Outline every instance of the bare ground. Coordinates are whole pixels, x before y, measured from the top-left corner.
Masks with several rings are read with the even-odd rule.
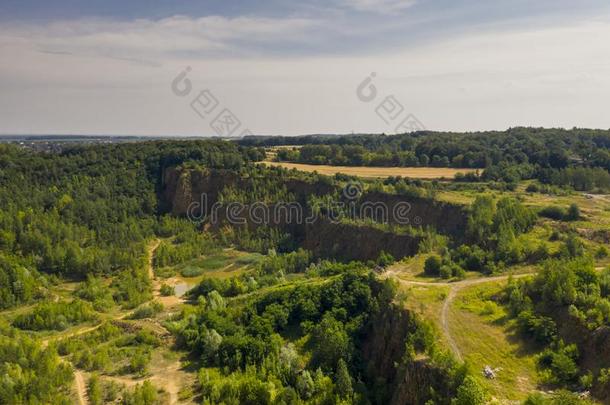
[[[307,172],[316,172],[326,175],[334,175],[338,173],[366,178],[384,178],[392,176],[399,176],[411,178],[430,179],[439,179],[443,178],[452,180],[457,173],[464,173],[475,172],[477,169],[457,168],[443,168],[421,167],[366,167],[344,166],[315,165],[284,162],[278,162],[264,161],[263,164],[271,166],[280,166],[289,169],[294,169]]]

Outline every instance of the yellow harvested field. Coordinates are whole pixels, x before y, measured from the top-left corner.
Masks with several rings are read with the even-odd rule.
[[[364,167],[315,165],[295,163],[266,161],[262,164],[273,166],[279,166],[291,169],[296,169],[301,171],[310,172],[316,171],[320,174],[327,175],[333,175],[338,173],[366,178],[384,178],[392,176],[399,176],[411,178],[428,179],[453,179],[455,174],[473,172],[477,169],[447,168],[415,167]]]

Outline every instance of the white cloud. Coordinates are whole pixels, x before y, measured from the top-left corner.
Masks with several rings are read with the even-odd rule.
[[[304,40],[306,32],[317,24],[314,20],[295,18],[276,19],[270,18],[248,17],[229,18],[218,16],[210,16],[199,18],[192,18],[185,16],[174,16],[158,20],[146,20],[142,19],[123,22],[91,19],[55,22],[44,25],[18,24],[6,25],[0,29],[0,45],[19,43],[23,46],[31,47],[44,52],[87,55],[97,55],[127,59],[142,58],[154,58],[164,54],[181,52],[202,55],[217,52],[249,53],[248,44],[262,44],[266,42],[287,42]]]
[[[382,14],[393,14],[408,9],[417,3],[417,0],[342,0],[341,4],[347,7],[363,12],[370,12]]]
[[[193,67],[190,76],[195,90],[208,88],[253,132],[284,134],[363,131],[388,132],[392,130],[373,112],[377,102],[363,103],[356,98],[355,88],[367,74],[377,72],[375,83],[381,97],[392,94],[430,129],[456,130],[501,129],[517,125],[610,127],[607,111],[607,96],[610,92],[610,22],[580,22],[568,27],[545,28],[534,31],[477,31],[470,35],[438,41],[433,44],[384,52],[326,56],[279,56],[259,55],[244,59],[239,52],[232,56],[225,53],[222,58],[188,54],[190,50],[203,46],[243,49],[240,42],[248,37],[272,41],[278,36],[300,39],[309,33],[312,22],[295,20],[270,28],[263,21],[207,20],[202,22],[175,16],[162,22],[140,21],[127,23],[83,22],[39,27],[1,28],[0,36],[0,132],[114,133],[208,135],[212,132],[208,124],[191,110],[188,99],[175,96],[170,89],[171,80],[187,65]],[[134,64],[131,59],[150,58],[158,64]]]

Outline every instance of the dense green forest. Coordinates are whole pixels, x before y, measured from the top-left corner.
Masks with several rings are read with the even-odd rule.
[[[14,318],[11,325],[21,330],[62,330],[72,325],[95,320],[97,316],[93,309],[105,311],[115,304],[134,307],[150,298],[150,281],[143,268],[147,241],[166,227],[158,218],[159,210],[156,194],[164,168],[194,160],[211,167],[239,170],[249,161],[262,158],[256,149],[245,150],[227,142],[152,142],[88,147],[75,146],[57,154],[34,153],[9,145],[0,145],[0,308],[5,309],[19,305],[39,302],[30,310]],[[0,340],[0,356],[3,379],[0,385],[0,402],[9,404],[24,403],[68,403],[67,386],[73,379],[69,364],[60,361],[53,347],[42,348],[41,344],[7,325],[2,325]],[[83,301],[55,302],[50,289],[64,278],[87,281],[76,293]],[[98,277],[114,276],[110,289]]]
[[[518,274],[488,300],[508,311],[506,321],[515,325],[521,344],[534,346],[542,387],[555,390],[554,394],[519,396],[528,404],[588,404],[578,393],[587,390],[601,400],[609,397],[610,366],[602,355],[597,362],[589,340],[574,340],[574,330],[593,339],[610,327],[610,274],[607,269],[607,212],[602,195],[587,199],[574,190],[604,190],[608,173],[608,135],[604,131],[513,129],[505,133],[461,134],[418,133],[395,136],[318,137],[270,140],[251,138],[240,141],[164,141],[70,146],[57,153],[39,153],[0,143],[0,404],[72,403],[76,375],[85,379],[89,403],[158,404],[179,396],[180,401],[210,404],[376,404],[401,402],[475,405],[487,403],[493,395],[480,372],[448,346],[419,296],[404,285],[450,289],[454,284]],[[209,179],[218,202],[239,204],[298,202],[324,219],[339,218],[317,232],[332,236],[328,252],[319,247],[329,239],[308,240],[316,226],[241,226],[192,222],[184,214],[171,215],[173,200],[166,197],[166,171],[175,171],[182,196],[192,197],[192,178]],[[486,169],[482,174],[445,182],[398,178],[365,181],[342,175],[329,177],[255,165],[266,157],[262,146],[299,141],[305,147],[277,152],[280,159],[320,164],[467,166]],[[359,216],[356,208],[372,195],[387,201],[408,201],[429,220],[426,225],[389,223]],[[363,251],[382,236],[402,256],[395,256],[382,246],[362,260],[339,259],[334,253],[341,244]],[[162,385],[163,366],[185,378],[185,387],[175,392]],[[345,186],[357,180],[361,191],[354,201],[345,196]],[[462,228],[448,232],[439,222],[459,219]],[[433,307],[448,301],[447,289],[431,297]],[[337,208],[325,208],[324,201],[349,201]],[[403,273],[416,260],[417,273]],[[416,241],[408,250],[395,242]],[[386,344],[387,358],[374,346]],[[561,327],[567,320],[579,330]],[[179,295],[184,283],[189,291]]]

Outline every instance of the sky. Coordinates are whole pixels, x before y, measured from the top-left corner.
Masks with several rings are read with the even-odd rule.
[[[124,0],[0,0],[0,134],[56,134],[226,136],[253,134],[291,135],[319,133],[393,133],[416,129],[466,131],[502,129],[519,126],[610,128],[607,103],[610,92],[610,3],[606,0],[276,0],[264,1]]]

